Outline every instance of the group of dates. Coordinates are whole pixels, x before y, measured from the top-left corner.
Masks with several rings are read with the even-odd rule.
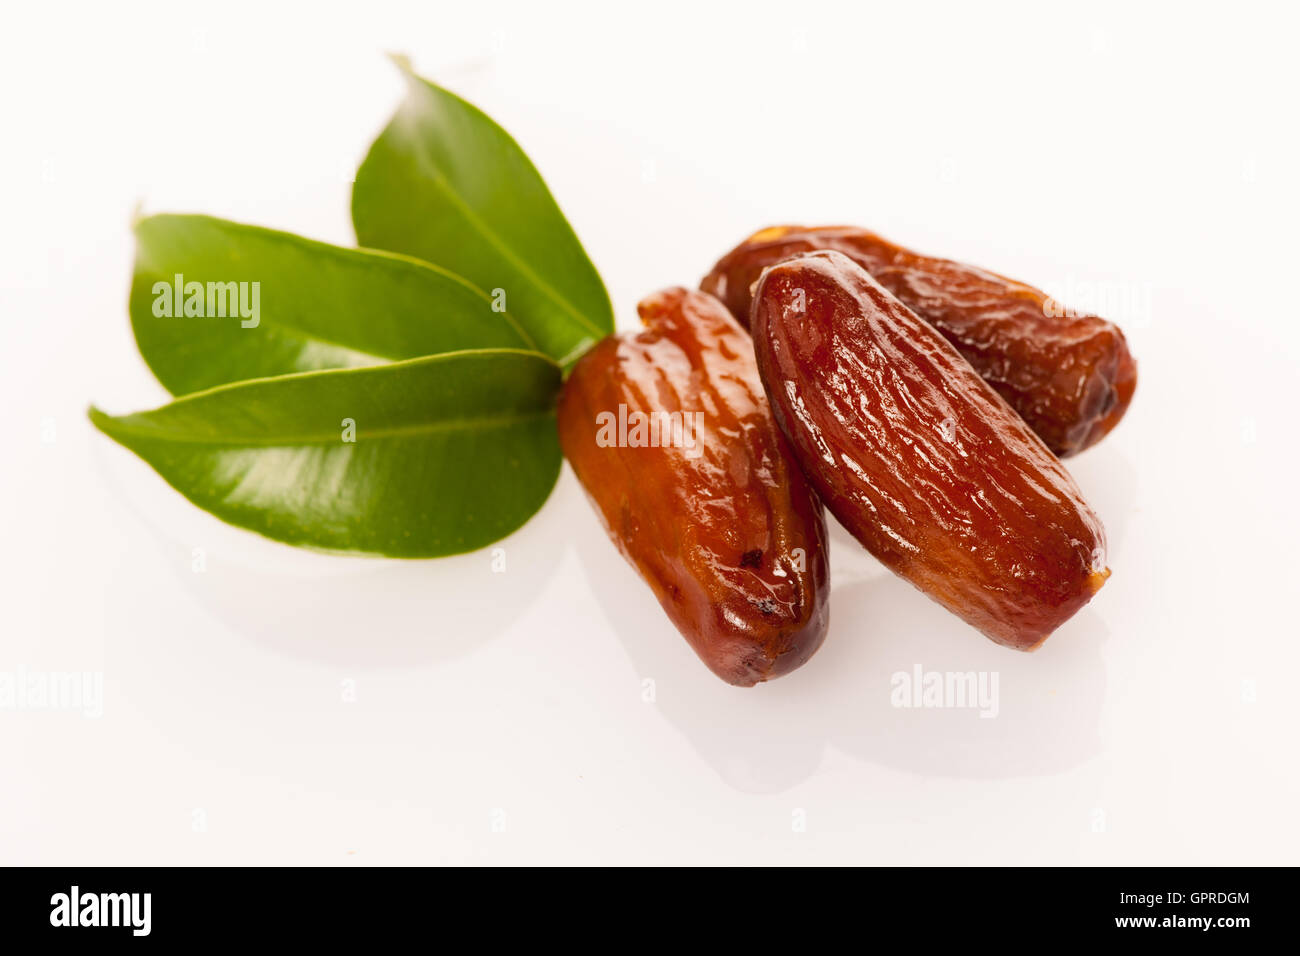
[[[790,672],[808,660],[823,642],[828,626],[829,573],[824,505],[875,558],[1000,645],[1031,651],[1092,598],[1109,576],[1103,527],[1060,460],[1100,441],[1123,417],[1136,386],[1136,365],[1121,331],[1109,320],[1064,310],[1036,288],[971,266],[917,254],[859,228],[773,227],[757,233],[721,259],[696,291],[676,287],[652,295],[638,305],[645,331],[610,336],[574,366],[558,403],[560,445],[618,548],[648,582],[668,615],[707,666],[729,684],[749,686]],[[623,406],[646,415],[703,413],[694,446],[621,447],[598,441],[597,417]]]

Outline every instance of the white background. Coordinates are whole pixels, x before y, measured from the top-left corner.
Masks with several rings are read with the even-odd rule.
[[[1296,381],[1300,358],[1295,23],[1283,8],[1238,2],[1209,17],[1183,5],[1049,5],[609,4],[565,10],[553,5],[221,5],[14,4],[0,33],[0,396],[4,427],[0,476],[0,669],[102,671],[104,716],[0,708],[0,863],[212,863],[1298,863]],[[634,327],[636,300],[665,284],[693,284],[735,241],[771,222],[859,223],[910,246],[1038,283],[1078,306],[1103,292],[1141,364],[1137,398],[1119,430],[1069,466],[1108,528],[1113,576],[1098,598],[1032,656],[998,648],[891,575],[835,528],[831,637],[802,671],[753,691],[728,688],[705,670],[604,536],[568,468],[543,512],[506,542],[507,572],[493,574],[488,552],[425,563],[333,558],[298,551],[224,525],[185,502],[145,465],[88,426],[86,405],[131,412],[167,399],[136,354],[126,314],[133,211],[201,211],[350,245],[349,176],[402,95],[389,50],[476,102],[514,134],[537,163],[606,280],[623,329]],[[1000,714],[892,708],[890,675],[915,668],[999,673]]]

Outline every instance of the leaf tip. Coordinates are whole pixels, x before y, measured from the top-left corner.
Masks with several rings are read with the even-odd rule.
[[[92,404],[87,407],[86,413],[88,418],[95,427],[104,433],[108,434],[113,417],[104,412]]]
[[[410,59],[406,54],[394,52],[389,52],[385,55],[397,68],[401,72],[409,78],[413,78],[415,75]]]

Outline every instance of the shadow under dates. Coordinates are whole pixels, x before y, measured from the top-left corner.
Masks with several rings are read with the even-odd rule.
[[[655,706],[729,785],[746,792],[778,793],[797,785],[817,770],[828,745],[857,759],[926,776],[989,779],[1056,774],[1080,765],[1098,753],[1105,678],[1100,649],[1108,634],[1102,618],[1085,608],[1032,655],[998,647],[903,581],[876,565],[879,573],[844,574],[846,562],[856,567],[859,554],[874,563],[832,519],[829,523],[836,552],[851,546],[858,554],[832,553],[833,577],[830,632],[822,649],[799,671],[749,690],[724,686],[702,666],[635,572],[617,557],[597,520],[584,520],[570,526],[575,550],[611,630],[624,644],[638,680],[655,680]],[[927,672],[998,672],[997,717],[981,718],[978,707],[938,709],[894,707],[890,680],[897,671],[911,674],[918,664]],[[557,495],[580,494],[567,471]]]

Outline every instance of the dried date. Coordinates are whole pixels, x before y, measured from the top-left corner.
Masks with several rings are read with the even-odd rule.
[[[816,250],[836,250],[852,258],[898,299],[941,332],[1060,458],[1072,455],[1096,443],[1118,423],[1129,405],[1136,385],[1136,363],[1119,328],[1102,318],[1069,310],[1034,287],[961,263],[920,255],[865,230],[849,227],[806,227],[780,226],[760,231],[723,257],[701,283],[701,288],[721,299],[743,324],[749,324],[753,285],[766,266]]]
[[[744,687],[788,673],[806,661],[823,642],[827,626],[828,569],[823,512],[773,420],[757,374],[750,338],[717,299],[677,287],[646,298],[638,307],[645,331],[608,337],[577,362],[559,400],[558,427],[562,448],[616,546],[649,584],[666,612],[703,661],[723,680]]]
[[[936,329],[919,318],[855,262],[840,253],[822,251],[768,267],[757,284],[751,317],[757,364],[775,416],[812,485],[830,511],[876,558],[995,641],[1019,649],[1033,649],[1089,600],[1107,578],[1103,527],[1062,465],[1008,405]]]

